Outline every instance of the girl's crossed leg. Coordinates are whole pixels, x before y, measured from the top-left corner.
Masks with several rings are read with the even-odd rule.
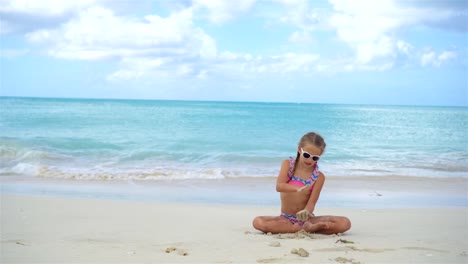
[[[351,224],[350,220],[346,217],[340,216],[318,216],[309,218],[303,225],[305,231],[312,233],[317,233],[329,235],[334,234],[347,232],[351,228]]]
[[[270,232],[274,234],[279,233],[294,233],[304,229],[307,232],[312,233],[331,234],[342,233],[350,229],[351,224],[348,218],[339,216],[322,216],[312,217],[305,221],[303,225],[297,224],[298,223],[293,224],[290,220],[282,216],[258,216],[253,220],[253,224],[254,228],[265,233],[269,233]]]
[[[253,225],[254,228],[265,233],[271,233],[275,234],[280,233],[294,233],[299,231],[303,229],[302,225],[297,224],[293,224],[290,220],[282,216],[259,216],[253,219]]]

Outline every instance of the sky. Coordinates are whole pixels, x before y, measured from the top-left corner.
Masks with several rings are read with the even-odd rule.
[[[468,106],[468,0],[309,0],[158,0],[83,0],[79,1],[27,0],[0,0],[0,96],[193,100],[368,104]]]

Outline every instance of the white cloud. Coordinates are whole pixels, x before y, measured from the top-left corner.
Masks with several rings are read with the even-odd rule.
[[[356,53],[356,62],[360,64],[367,64],[376,59],[389,57],[391,58],[395,57],[397,51],[396,46],[397,40],[392,37],[390,33],[395,29],[401,26],[402,22],[399,17],[397,8],[394,6],[392,1],[364,1],[354,2],[339,0],[330,0],[337,12],[331,16],[329,22],[332,27],[336,29],[337,35],[339,39],[350,46]]]
[[[228,72],[233,75],[236,75],[240,73],[248,73],[261,74],[265,73],[284,74],[294,72],[309,72],[313,71],[320,58],[319,54],[301,53],[288,53],[271,56],[258,56],[254,57],[250,54],[235,54],[231,52],[224,52],[220,54],[220,63],[214,68],[211,70],[219,72]]]
[[[33,43],[43,45],[49,55],[59,58],[74,60],[103,60],[114,59],[120,62],[121,69],[107,76],[109,81],[138,79],[149,76],[153,73],[164,74],[164,72],[173,72],[181,76],[193,75],[200,76],[201,68],[205,63],[216,59],[217,53],[216,42],[200,28],[195,26],[192,21],[193,11],[191,7],[173,13],[167,17],[162,17],[155,15],[148,15],[141,19],[132,17],[118,16],[111,10],[100,7],[92,7],[81,11],[74,18],[55,29],[43,29],[26,34],[26,38]]]
[[[409,55],[411,51],[414,47],[410,44],[404,41],[400,40],[396,42],[396,44],[399,51],[405,54]]]
[[[274,0],[284,6],[284,14],[279,17],[279,21],[283,23],[293,25],[299,29],[295,31],[287,38],[292,43],[304,45],[312,43],[314,39],[311,34],[312,31],[321,29],[327,26],[325,24],[330,11],[323,7],[323,5],[317,2],[313,2],[305,0]]]
[[[162,70],[159,69],[170,62],[168,58],[156,58],[134,57],[130,57],[126,58],[123,58],[120,63],[122,68],[108,75],[106,79],[110,81],[117,81],[124,80],[122,81],[133,80],[137,80],[142,78],[151,76],[154,72],[159,71],[164,74]]]
[[[91,6],[97,2],[94,0],[69,1],[53,0],[43,0],[39,1],[33,0],[17,0],[13,1],[7,0],[0,0],[0,12],[5,13],[24,13],[33,15],[50,16],[59,16],[65,13],[84,7]]]
[[[300,44],[304,45],[309,44],[314,42],[314,39],[309,31],[295,31],[289,36],[288,41],[296,44]]]
[[[409,43],[403,40],[398,38],[398,31],[406,27],[416,26],[451,25],[459,28],[463,25],[452,25],[459,22],[460,18],[465,18],[464,23],[466,27],[467,7],[465,4],[461,10],[457,3],[451,3],[441,4],[437,1],[432,2],[422,1],[404,1],[392,0],[372,1],[330,0],[329,1],[333,8],[333,13],[328,17],[326,22],[320,22],[324,29],[328,27],[335,30],[338,39],[350,47],[355,55],[355,61],[352,63],[371,66],[375,63],[381,64],[382,60],[386,60],[389,64],[401,55],[412,57],[411,52],[416,52],[416,48]]]
[[[314,66],[314,70],[323,74],[332,75],[341,72],[355,72],[360,71],[381,72],[392,69],[394,66],[394,61],[385,61],[385,60],[377,62],[370,64],[364,64],[356,63],[355,58],[339,58],[337,59],[325,59],[320,61]]]
[[[398,6],[399,11],[408,15],[405,19],[407,25],[414,25],[428,27],[440,28],[445,30],[468,32],[468,5],[466,0],[459,0],[441,1],[437,0],[431,1],[407,0],[394,0],[396,6]]]
[[[431,52],[426,53],[421,56],[421,65],[424,66],[430,65],[434,63],[436,56],[435,52],[431,51]]]
[[[437,57],[441,61],[445,61],[456,58],[457,56],[458,55],[454,52],[449,51],[445,51]]]
[[[378,58],[391,56],[395,56],[394,51],[395,51],[394,47],[394,43],[391,38],[385,36],[381,36],[373,41],[359,43],[356,47],[357,52],[356,57],[358,64],[367,64]]]
[[[439,67],[444,63],[448,61],[457,57],[457,53],[450,51],[443,51],[441,54],[437,55],[436,52],[432,51],[427,51],[421,55],[421,66],[430,66]]]
[[[281,22],[288,23],[294,25],[303,30],[311,30],[315,29],[316,24],[320,22],[321,18],[321,14],[315,9],[310,8],[307,1],[288,1],[284,2],[285,1],[281,2],[286,5],[287,10],[287,14],[279,19]]]
[[[290,73],[357,71],[382,71],[390,68],[407,58],[413,59],[423,66],[439,66],[443,63],[456,58],[457,54],[453,52],[418,51],[417,47],[398,37],[398,31],[407,26],[426,25],[448,19],[453,15],[451,9],[446,8],[431,17],[433,6],[405,5],[392,0],[370,1],[331,0],[327,3],[301,0],[277,0],[272,4],[282,3],[278,10],[283,13],[275,16],[276,22],[285,23],[294,27],[287,35],[290,43],[302,45],[299,53],[296,48],[284,47],[275,52],[275,46],[266,54],[259,53],[219,51],[215,40],[196,24],[201,17],[218,24],[231,21],[253,10],[258,12],[258,8],[254,8],[255,0],[232,1],[228,0],[212,1],[204,0],[181,1],[173,5],[172,14],[163,17],[155,14],[140,16],[136,14],[147,14],[147,9],[138,9],[144,12],[133,12],[125,10],[134,2],[129,0],[43,1],[10,1],[0,0],[0,11],[2,25],[12,32],[23,25],[23,30],[28,41],[42,46],[50,56],[72,60],[115,60],[120,68],[106,77],[109,81],[162,77],[190,77],[204,80],[213,75],[226,76],[266,74],[284,75]],[[308,48],[310,44],[318,44],[318,39],[323,40],[323,48],[330,43],[340,48],[335,55],[328,50],[329,58],[322,56],[318,52]],[[35,18],[39,23],[31,23],[30,17]],[[328,38],[334,34],[336,38]]]
[[[74,1],[68,1],[46,0],[42,1],[28,0],[0,0],[0,34],[9,34],[29,32],[46,28],[53,28],[65,21],[78,11],[93,5],[97,2],[92,0]]]
[[[41,30],[27,34],[27,39],[32,42],[45,44],[49,47],[49,54],[56,57],[70,59],[95,60],[113,58],[122,58],[136,56],[163,57],[171,57],[175,58],[192,57],[211,58],[216,56],[216,45],[214,40],[200,29],[194,26],[192,22],[192,10],[188,9],[175,13],[165,19],[155,15],[147,16],[143,19],[139,19],[115,16],[111,10],[98,7],[94,7],[85,10],[79,14],[77,18],[65,23],[57,30]]]
[[[152,0],[141,0],[137,1],[131,0],[121,0],[117,1],[113,0],[45,0],[38,1],[34,0],[0,0],[0,34],[21,34],[28,33],[39,30],[50,29],[54,29],[59,27],[86,9],[93,7],[100,7],[108,9],[121,14],[131,14],[143,10],[147,10]]]
[[[124,81],[140,79],[143,75],[145,73],[133,70],[120,70],[118,71],[113,73],[107,76],[107,80],[110,81],[119,81],[124,80]]]
[[[247,12],[255,4],[256,0],[238,0],[234,1],[230,0],[192,0],[193,4],[193,9],[201,13],[207,12],[206,16],[211,22],[219,24],[224,23],[233,19],[239,15]]]
[[[296,72],[305,73],[316,71],[319,64],[320,57],[318,54],[296,53],[288,53],[272,56],[258,56],[254,57],[250,54],[246,54],[229,52],[221,52],[215,61],[200,61],[196,63],[182,62],[175,64],[173,68],[167,68],[168,63],[163,60],[159,60],[144,58],[136,58],[128,59],[122,63],[126,70],[120,70],[109,75],[107,79],[112,81],[121,80],[131,80],[144,77],[157,76],[167,76],[174,74],[179,77],[189,77],[202,80],[207,79],[210,75],[227,76],[241,78],[263,74],[267,75],[272,74],[283,75]]]
[[[288,39],[290,42],[298,44],[313,43],[313,37],[316,32],[336,32],[337,39],[329,41],[339,41],[349,47],[353,52],[354,60],[346,64],[346,69],[373,69],[372,64],[379,69],[383,59],[393,60],[399,51],[397,47],[398,39],[395,39],[391,33],[401,25],[398,16],[394,16],[399,12],[391,0],[373,1],[328,0],[331,10],[326,3],[294,0],[277,0],[286,6],[286,15],[282,17],[280,21],[296,26],[299,30],[291,34]],[[351,68],[349,63],[356,65]],[[329,69],[330,65],[322,68]],[[363,65],[368,65],[368,67],[360,67]]]

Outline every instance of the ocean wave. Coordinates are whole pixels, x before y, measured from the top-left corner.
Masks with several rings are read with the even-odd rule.
[[[71,158],[70,156],[54,151],[50,148],[38,148],[25,145],[15,141],[2,138],[0,138],[0,162],[19,163],[23,162],[46,161],[44,160],[57,161]]]
[[[7,160],[18,161],[31,160],[54,159],[59,159],[62,158],[55,154],[49,152],[38,150],[24,148],[20,148],[4,146],[0,146],[0,159]]]
[[[11,167],[3,167],[3,165],[0,169],[0,176],[35,176],[37,175],[39,171],[39,167],[36,165],[31,164],[27,163],[19,163]]]
[[[228,171],[216,168],[208,169],[210,168],[202,169],[161,169],[124,171],[101,171],[70,169],[66,170],[44,166],[38,168],[36,176],[46,178],[70,179],[85,180],[125,180],[140,180],[144,181],[147,180],[151,181],[164,180],[204,179],[222,179],[232,177],[240,177],[245,176],[245,173],[238,171]],[[265,175],[257,175],[257,177],[267,176]]]
[[[26,147],[10,141],[1,141],[0,146],[0,176],[29,176],[49,178],[96,180],[156,180],[213,179],[250,177],[276,177],[280,168],[281,160],[288,157],[280,157],[280,153],[263,150],[263,152],[247,151],[243,153],[239,151],[206,153],[198,154],[193,150],[165,151],[161,149],[149,151],[141,148],[124,151],[72,153],[67,153],[51,148]],[[422,153],[405,154],[393,156],[389,155],[387,150],[387,156],[380,158],[377,154],[364,157],[353,156],[347,159],[326,155],[320,163],[320,169],[327,175],[342,177],[365,176],[387,176],[400,175],[410,177],[436,177],[440,178],[461,177],[468,177],[468,164],[466,160],[467,154],[462,152],[438,153],[436,161]]]
[[[113,167],[92,166],[87,167],[69,166],[56,166],[40,164],[19,163],[13,166],[0,168],[0,176],[4,177],[13,176],[21,176],[45,178],[81,180],[118,181],[138,180],[145,181],[174,180],[187,180],[185,179],[200,180],[224,179],[231,178],[252,178],[275,177],[279,174],[277,168],[243,168],[197,167],[183,166],[161,167]],[[336,165],[328,165],[321,168],[322,172],[327,176],[343,178],[362,177],[392,177],[396,176],[407,177],[456,178],[468,178],[466,171],[459,169],[448,171],[436,171],[432,169],[424,168],[402,168],[391,170],[387,170],[376,167],[372,168],[344,167],[336,167]]]

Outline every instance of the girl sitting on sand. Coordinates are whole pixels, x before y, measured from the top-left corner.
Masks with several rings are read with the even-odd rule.
[[[322,188],[325,180],[324,174],[319,171],[317,163],[324,151],[326,146],[323,138],[317,133],[311,132],[304,135],[298,144],[297,155],[295,159],[291,158],[283,161],[277,180],[276,189],[280,193],[281,199],[281,216],[258,216],[253,221],[253,225],[256,229],[266,233],[293,233],[304,230],[310,233],[314,233],[331,234],[342,233],[350,229],[351,225],[349,218],[338,216],[315,216],[313,213]]]

